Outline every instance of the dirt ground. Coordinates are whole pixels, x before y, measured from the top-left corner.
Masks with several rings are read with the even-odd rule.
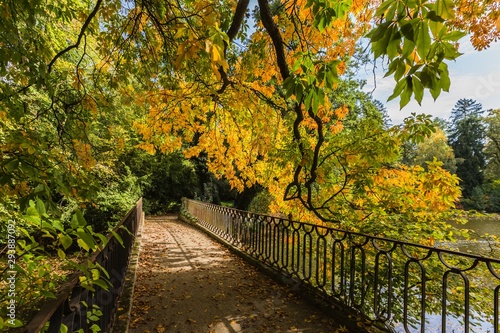
[[[142,332],[159,333],[165,332],[196,333],[212,332],[216,333],[309,332],[313,333],[328,332],[347,332],[346,328],[309,302],[293,294],[289,288],[277,283],[215,241],[198,229],[179,220],[173,215],[146,219],[142,235],[142,241],[129,328],[130,333]]]

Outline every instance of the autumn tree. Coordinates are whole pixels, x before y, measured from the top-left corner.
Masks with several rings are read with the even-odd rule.
[[[415,157],[412,164],[417,164],[427,169],[427,163],[433,161],[434,159],[443,163],[443,168],[453,174],[455,174],[457,167],[457,162],[453,150],[449,144],[445,133],[441,129],[437,129],[435,132],[416,145]]]
[[[482,49],[500,36],[496,24],[500,12],[495,1],[478,2],[441,0],[416,2],[351,0],[335,2],[316,0],[275,1],[257,0],[256,20],[249,20],[249,0],[199,1],[120,0],[36,1],[5,1],[0,3],[0,132],[1,154],[0,195],[4,222],[11,216],[26,222],[26,237],[37,247],[31,229],[51,240],[52,249],[62,257],[71,244],[87,253],[95,249],[98,236],[86,222],[81,209],[92,205],[94,195],[105,188],[109,179],[123,179],[127,185],[126,173],[114,177],[122,167],[116,163],[127,150],[135,146],[153,154],[182,152],[187,159],[205,156],[207,169],[239,191],[257,185],[265,187],[275,197],[274,207],[283,213],[299,211],[315,222],[340,222],[349,217],[348,226],[384,233],[384,225],[376,230],[374,221],[395,218],[397,228],[419,229],[417,224],[403,223],[403,219],[431,223],[451,208],[458,194],[456,180],[435,162],[427,169],[398,165],[401,143],[418,140],[432,132],[428,117],[410,116],[403,126],[389,129],[377,119],[355,115],[363,108],[342,97],[342,79],[361,38],[368,37],[374,58],[385,58],[396,85],[392,98],[399,98],[402,107],[413,97],[420,103],[427,91],[435,98],[450,85],[446,63],[459,57],[457,41],[470,31],[475,48]]]
[[[38,87],[49,94],[50,110],[59,105],[82,109],[82,113],[66,111],[55,115],[63,143],[74,151],[91,156],[86,138],[72,138],[81,126],[74,126],[72,131],[66,117],[77,114],[79,123],[86,124],[87,112],[106,103],[103,93],[125,86],[134,75],[134,88],[124,92],[133,96],[136,104],[150,111],[147,119],[135,122],[145,141],[142,147],[149,150],[154,146],[165,152],[171,152],[196,139],[196,144],[185,152],[189,158],[206,151],[209,169],[219,176],[227,178],[235,189],[250,187],[260,179],[281,178],[292,173],[284,200],[296,200],[323,219],[329,219],[327,206],[313,200],[314,189],[322,163],[328,159],[326,130],[339,130],[348,110],[340,106],[333,109],[329,97],[335,90],[359,39],[369,33],[375,57],[388,56],[390,74],[394,74],[397,84],[393,98],[401,95],[401,105],[405,105],[413,94],[419,102],[427,88],[435,98],[449,87],[446,62],[459,56],[455,43],[468,29],[473,33],[475,44],[479,49],[498,36],[495,28],[484,35],[469,18],[476,17],[484,24],[495,22],[498,13],[493,4],[486,2],[471,9],[467,3],[402,3],[387,0],[381,4],[360,1],[329,3],[315,1],[272,3],[258,1],[256,26],[248,36],[248,1],[219,2],[203,1],[193,3],[142,1],[122,3],[118,1],[67,4],[60,3],[43,6],[37,2],[24,12],[11,4],[4,4],[4,41],[20,40],[24,42],[3,49],[2,59],[8,84],[3,91],[10,109],[16,109],[15,98]],[[56,73],[69,74],[71,89],[61,89]],[[28,34],[41,36],[35,43]],[[282,147],[293,148],[286,154],[282,153]],[[74,37],[66,42],[62,34]]]
[[[226,178],[233,188],[240,190],[259,184],[270,189],[275,178],[284,190],[282,199],[299,203],[322,220],[337,220],[330,198],[343,195],[336,188],[338,181],[323,182],[336,167],[343,173],[341,164],[334,166],[339,157],[333,153],[341,147],[333,139],[355,115],[355,106],[343,100],[339,87],[358,40],[368,33],[375,58],[386,56],[397,84],[393,98],[400,96],[402,106],[413,96],[420,102],[426,89],[435,97],[449,86],[446,63],[459,55],[454,42],[470,29],[479,48],[497,37],[496,29],[484,34],[469,19],[472,15],[485,22],[495,22],[499,11],[488,1],[472,9],[465,3],[431,2],[403,4],[395,1],[376,3],[359,1],[332,3],[313,1],[276,2],[258,1],[256,22],[248,20],[249,1],[210,2],[98,1],[34,3],[29,4],[2,3],[1,98],[4,122],[2,166],[5,197],[21,203],[20,210],[24,210],[31,199],[39,198],[55,209],[60,198],[73,197],[79,202],[95,193],[99,177],[92,176],[93,169],[127,144],[127,125],[115,125],[125,115],[147,109],[147,116],[137,116],[133,125],[144,140],[138,146],[148,151],[173,152],[182,148],[189,159],[206,153],[207,166],[217,177]],[[119,111],[124,104],[132,113]],[[249,34],[249,24],[256,24]],[[327,195],[317,195],[318,189]]]
[[[401,97],[401,107],[413,96],[420,102],[426,90],[435,98],[450,86],[446,62],[459,56],[455,42],[468,31],[472,32],[474,45],[480,49],[499,37],[495,25],[499,10],[489,1],[471,7],[469,2],[456,3],[443,1],[417,3],[348,1],[336,3],[313,1],[258,2],[256,22],[249,21],[248,11],[249,1],[199,2],[140,1],[129,2],[99,1],[59,2],[21,4],[3,3],[2,8],[2,104],[4,117],[17,127],[25,120],[32,127],[31,119],[45,122],[52,134],[40,137],[29,134],[14,138],[21,130],[12,128],[5,142],[17,144],[4,152],[5,185],[21,188],[24,179],[34,180],[19,195],[24,207],[31,197],[42,196],[50,202],[54,184],[63,196],[74,195],[65,189],[91,185],[81,173],[97,164],[89,129],[97,114],[115,109],[106,107],[116,94],[128,96],[138,108],[149,110],[146,118],[136,120],[135,126],[145,141],[139,146],[150,151],[172,152],[194,143],[184,154],[189,157],[207,154],[207,167],[217,176],[226,178],[234,188],[241,190],[257,184],[268,187],[272,179],[289,179],[283,199],[300,203],[322,220],[336,220],[328,201],[322,203],[316,193],[318,188],[328,194],[334,183],[318,185],[334,156],[328,137],[343,129],[343,122],[352,110],[331,100],[360,38],[368,35],[375,58],[385,56],[389,64],[387,73],[394,76],[397,84],[392,98]],[[51,157],[58,166],[65,165],[64,177],[74,175],[71,181],[77,186],[67,186],[70,180],[56,182],[55,168],[39,165]],[[60,162],[64,157],[76,161],[76,168]],[[30,161],[34,151],[48,157]],[[32,174],[22,169],[37,163]],[[43,152],[64,150],[60,156]],[[32,109],[44,100],[39,111]],[[93,193],[91,187],[79,193]],[[492,27],[486,34],[482,26]],[[249,24],[255,24],[249,35]]]
[[[232,36],[240,19],[231,21],[236,25],[225,23],[228,28],[227,40],[219,31],[212,31],[204,46],[193,36],[189,36],[190,29],[181,29],[177,36],[180,43],[175,64],[178,68],[202,68],[205,60],[195,52],[208,52],[212,63],[210,67],[216,80],[211,83],[198,74],[193,84],[164,92],[172,98],[156,105],[168,111],[164,114],[156,107],[150,111],[152,122],[148,125],[137,125],[147,140],[157,140],[166,152],[181,144],[171,140],[178,128],[183,128],[188,137],[200,137],[200,144],[186,152],[189,156],[208,150],[209,167],[219,176],[228,178],[233,186],[241,190],[257,182],[259,178],[270,179],[287,177],[291,173],[294,177],[286,186],[285,200],[296,200],[323,219],[330,220],[328,206],[314,200],[313,194],[320,167],[327,164],[322,155],[327,156],[326,129],[341,130],[346,109],[339,105],[333,114],[328,113],[332,107],[329,92],[335,93],[340,75],[345,72],[348,57],[354,52],[356,41],[368,31],[374,7],[367,3],[345,3],[341,5],[322,5],[313,1],[305,3],[286,3],[282,6],[261,1],[257,10],[257,28],[243,49],[235,48]],[[388,1],[375,14],[383,18],[370,35],[376,56],[382,56],[389,48],[390,74],[394,72],[398,85],[393,98],[403,93],[402,106],[414,95],[420,101],[426,87],[435,97],[448,88],[446,61],[459,56],[453,43],[464,34],[443,23],[447,20],[457,21],[454,8],[443,9],[440,3],[397,8],[400,4]],[[262,174],[260,170],[279,170],[269,162],[283,159],[279,169],[291,163],[284,174]],[[186,123],[184,110],[207,110],[202,104],[208,104],[209,113],[205,112]],[[193,97],[202,92],[201,97],[179,102],[176,97],[179,91],[185,91],[180,97],[187,95]],[[246,5],[242,0],[235,9],[235,18],[242,18],[240,10]],[[282,147],[293,147],[295,152],[278,153]],[[268,142],[280,143],[269,150]],[[423,43],[417,48],[418,36]],[[251,125],[242,125],[255,118]],[[161,126],[168,131],[154,130]],[[191,12],[188,5],[183,12]],[[259,143],[248,138],[259,138]],[[194,127],[191,132],[184,129]]]

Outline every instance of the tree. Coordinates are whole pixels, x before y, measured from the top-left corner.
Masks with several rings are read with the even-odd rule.
[[[0,2],[0,194],[1,214],[26,222],[21,231],[29,244],[18,252],[37,251],[40,239],[51,240],[50,249],[63,259],[71,243],[88,253],[96,249],[99,237],[83,217],[82,208],[94,204],[95,194],[107,187],[109,179],[127,184],[126,168],[116,163],[134,146],[150,152],[173,153],[181,150],[186,158],[206,157],[207,169],[239,191],[259,184],[274,194],[279,210],[302,211],[317,220],[339,222],[348,216],[351,228],[374,227],[377,219],[395,216],[397,228],[416,227],[403,219],[430,223],[444,217],[458,195],[455,179],[434,162],[427,171],[417,167],[409,168],[398,164],[400,144],[429,135],[431,125],[426,117],[410,117],[404,126],[388,129],[375,114],[378,107],[365,98],[366,105],[354,104],[352,96],[343,96],[342,81],[360,39],[368,35],[375,58],[387,57],[389,74],[397,81],[392,98],[399,98],[402,107],[413,97],[420,102],[427,90],[435,98],[450,85],[446,62],[459,56],[456,42],[469,31],[478,50],[500,36],[495,24],[499,10],[494,1],[475,2],[473,7],[466,1],[331,1],[315,0],[278,1],[258,0],[256,22],[247,17],[249,0],[198,1],[28,0]],[[139,132],[141,142],[129,128]]]
[[[425,169],[427,169],[427,163],[435,160],[443,162],[443,168],[453,174],[455,174],[457,167],[457,162],[452,148],[448,144],[448,140],[445,134],[442,130],[438,129],[423,141],[416,146],[416,154],[413,163],[421,166]]]
[[[197,143],[185,153],[191,157],[207,152],[208,168],[220,177],[225,177],[237,189],[249,188],[263,177],[271,159],[283,159],[280,168],[292,160],[294,165],[285,200],[296,200],[325,220],[329,219],[320,203],[313,203],[314,185],[318,178],[317,172],[328,144],[325,137],[331,121],[338,130],[347,109],[336,106],[337,113],[330,114],[332,106],[330,97],[336,93],[339,80],[349,64],[348,59],[355,52],[356,42],[368,32],[375,57],[388,56],[390,74],[394,74],[397,84],[392,99],[400,95],[402,107],[413,95],[420,102],[426,89],[435,97],[449,86],[446,61],[455,59],[459,54],[454,43],[469,29],[474,35],[474,45],[480,48],[499,36],[495,28],[485,34],[471,17],[478,18],[483,26],[494,26],[497,9],[491,2],[482,3],[472,9],[462,3],[405,3],[386,1],[381,4],[360,1],[335,3],[319,1],[271,2],[259,0],[254,32],[248,36],[248,0],[220,2],[208,1],[189,2],[155,1],[123,2],[98,0],[71,4],[58,2],[42,4],[36,1],[24,12],[22,4],[4,3],[4,40],[21,42],[2,49],[5,83],[2,101],[12,109],[23,110],[15,96],[31,92],[36,87],[47,93],[49,110],[59,105],[56,121],[65,143],[75,142],[74,152],[83,151],[86,138],[72,138],[85,124],[92,109],[102,108],[112,90],[124,92],[150,112],[146,120],[137,122],[136,127],[146,141],[141,147],[151,150],[151,143],[163,152],[171,152],[196,139]],[[78,115],[77,119],[83,126],[72,125],[65,118],[71,114]],[[70,89],[60,89],[59,78],[69,78]],[[282,155],[281,147],[293,147],[289,154]],[[72,113],[67,106],[81,108],[79,113]],[[30,35],[42,36],[33,43]],[[133,90],[129,89],[133,77]]]
[[[488,199],[486,210],[493,212],[500,212],[500,109],[490,110],[488,115],[485,119],[487,129],[486,134],[486,143],[484,152],[486,157],[486,165],[484,174],[485,178],[485,184],[483,185],[483,189]]]
[[[15,221],[16,248],[8,253],[18,258],[14,267],[16,273],[16,320],[13,326],[20,326],[42,298],[53,297],[64,277],[59,275],[67,268],[68,272],[82,269],[68,256],[76,251],[79,258],[83,258],[98,249],[98,243],[105,238],[100,232],[106,232],[108,225],[127,211],[138,198],[134,175],[120,174],[116,159],[131,142],[134,135],[129,130],[138,108],[127,103],[127,91],[132,85],[125,82],[111,86],[111,75],[95,70],[104,63],[97,61],[98,40],[85,31],[96,28],[94,20],[101,1],[95,4],[82,1],[30,1],[24,3],[0,2],[0,224],[2,249],[6,243],[8,221]],[[5,318],[5,304],[10,301],[5,290],[0,293],[0,317]],[[87,269],[88,284],[83,285],[92,289],[92,283],[105,283],[103,274],[93,278]],[[7,271],[3,259],[0,269],[3,280]],[[55,257],[62,270],[54,270]],[[1,320],[2,328],[11,325]],[[93,220],[96,215],[100,217],[98,223]]]
[[[486,143],[484,152],[486,157],[485,178],[490,181],[499,180],[500,178],[500,109],[496,109],[494,110],[490,110],[488,115],[485,119],[486,127]]]
[[[484,147],[485,129],[481,114],[484,112],[481,105],[474,100],[470,99],[460,99],[456,104],[452,111],[450,120],[449,139],[450,144],[453,149],[456,158],[461,160],[457,167],[457,174],[461,181],[461,186],[464,197],[468,198],[472,195],[474,188],[479,187],[483,184],[485,162]]]
[[[31,198],[40,197],[49,204],[56,198],[70,196],[92,196],[99,184],[98,177],[92,177],[92,169],[111,152],[105,145],[123,146],[124,131],[113,125],[125,113],[117,102],[122,98],[136,117],[133,127],[142,135],[143,143],[129,143],[147,150],[169,153],[182,149],[186,157],[191,158],[205,154],[207,168],[218,177],[227,179],[233,188],[240,190],[259,184],[268,188],[274,179],[288,179],[282,199],[301,204],[323,221],[337,220],[328,205],[332,201],[320,202],[321,197],[343,196],[334,183],[318,184],[339,157],[334,151],[345,147],[334,142],[337,133],[350,126],[359,107],[342,98],[342,77],[352,65],[350,59],[356,50],[356,43],[368,33],[375,58],[388,56],[388,73],[396,79],[394,98],[400,96],[403,107],[413,95],[419,102],[427,89],[435,98],[449,86],[446,62],[460,56],[455,43],[467,30],[473,34],[475,47],[481,48],[499,36],[494,28],[485,33],[471,17],[477,18],[483,26],[494,26],[497,9],[491,2],[480,3],[472,9],[464,3],[406,3],[387,1],[380,4],[360,1],[335,3],[319,1],[271,2],[258,0],[256,22],[248,20],[248,0],[219,2],[211,1],[84,1],[76,2],[2,3],[1,95],[2,117],[8,120],[3,136],[10,147],[2,154],[4,192],[8,198],[14,189],[22,212]],[[377,134],[389,141],[393,138],[377,130]],[[370,162],[371,156],[366,153],[363,158]],[[148,115],[138,115],[143,109]],[[317,195],[318,190],[327,194]]]
[[[17,147],[43,147],[43,142],[57,142],[82,168],[71,168],[81,171],[95,164],[88,127],[97,113],[116,109],[107,107],[116,93],[129,96],[133,103],[147,110],[147,117],[136,122],[135,127],[145,139],[140,147],[150,150],[156,147],[163,152],[172,152],[195,142],[184,154],[189,157],[207,154],[207,167],[217,176],[227,178],[233,187],[240,190],[280,177],[289,179],[283,199],[297,201],[323,220],[336,219],[329,213],[328,202],[317,202],[316,190],[331,191],[327,186],[317,187],[324,168],[334,156],[327,138],[343,128],[353,110],[340,104],[339,84],[360,39],[368,34],[375,58],[386,56],[389,62],[388,73],[397,80],[393,98],[400,97],[402,107],[414,96],[420,102],[426,89],[435,98],[450,86],[446,62],[460,56],[455,42],[468,31],[472,32],[474,45],[480,49],[499,36],[496,27],[485,32],[479,27],[494,26],[498,10],[492,2],[480,2],[473,8],[462,2],[411,2],[385,1],[380,4],[362,1],[331,3],[320,1],[270,2],[259,0],[255,22],[251,22],[246,14],[249,4],[247,0],[222,2],[204,1],[192,2],[154,1],[119,2],[94,1],[17,4],[12,2],[2,3],[2,33],[3,47],[0,56],[2,63],[2,105],[7,111],[4,116],[14,122],[29,114],[35,119],[45,121],[53,136],[41,138],[41,144],[22,143]],[[3,179],[6,184],[18,170],[18,158],[7,152],[5,156],[6,175]],[[36,184],[20,195],[25,203],[32,197],[45,193],[48,201],[52,200],[48,192],[33,192]],[[40,165],[30,177],[39,183],[38,176],[57,179]],[[36,100],[45,102],[38,112],[25,107]],[[73,180],[80,185],[89,184],[78,174]],[[256,23],[250,36],[248,28],[249,23]],[[9,137],[8,142],[26,139]],[[60,183],[64,195],[70,195]],[[56,165],[63,158],[56,156]],[[28,37],[38,35],[37,41]],[[34,98],[37,93],[45,98]]]

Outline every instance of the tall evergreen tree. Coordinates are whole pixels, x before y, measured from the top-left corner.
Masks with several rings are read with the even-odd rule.
[[[483,110],[481,104],[471,99],[461,99],[457,101],[451,113],[449,134],[449,142],[459,163],[457,167],[457,174],[461,180],[462,193],[465,198],[471,198],[474,188],[481,186],[484,179],[483,171],[485,166],[484,144],[485,134],[485,127],[482,116]]]

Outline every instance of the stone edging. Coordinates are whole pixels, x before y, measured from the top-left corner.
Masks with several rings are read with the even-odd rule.
[[[142,232],[145,219],[144,211],[142,216],[137,232],[134,244],[130,257],[125,280],[120,298],[117,305],[117,309],[112,327],[111,328],[111,333],[127,333],[129,328],[130,318],[132,308],[134,287],[135,285],[137,273],[137,267],[140,255]]]

